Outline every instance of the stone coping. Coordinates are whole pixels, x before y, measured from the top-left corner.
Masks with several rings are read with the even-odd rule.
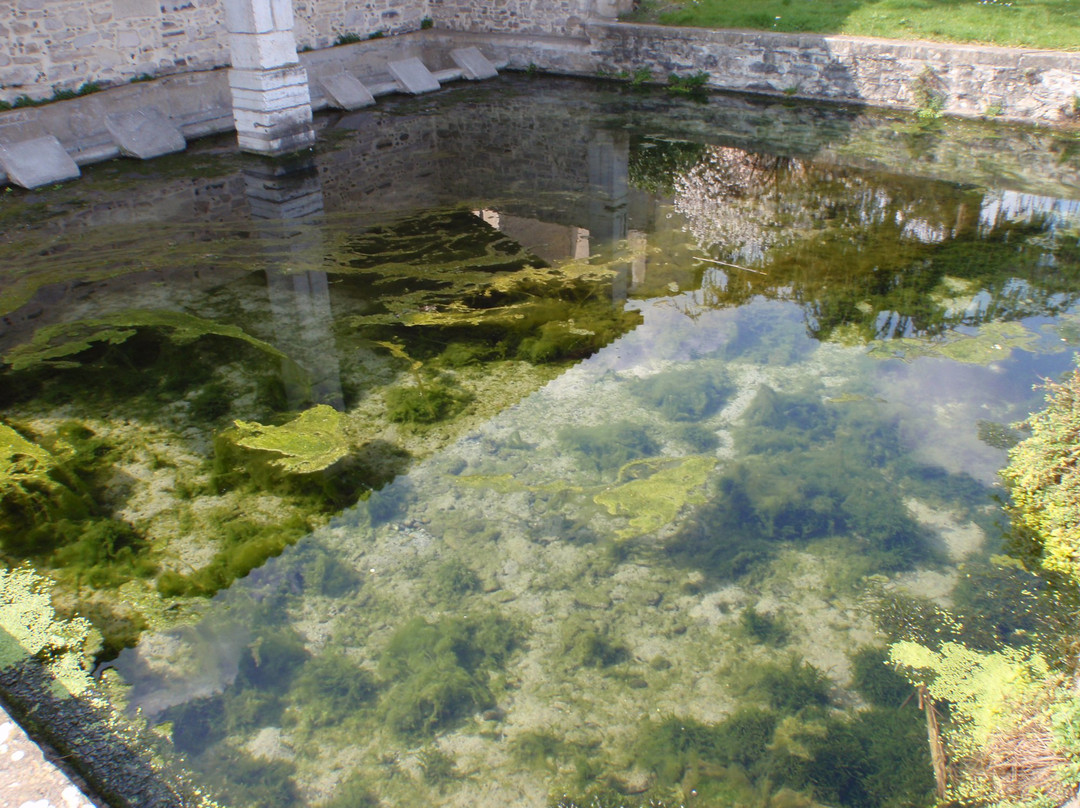
[[[0,704],[0,804],[14,808],[106,808],[106,803],[88,796],[85,784],[80,781],[78,785],[54,763],[56,756],[33,741],[8,713],[3,704]]]

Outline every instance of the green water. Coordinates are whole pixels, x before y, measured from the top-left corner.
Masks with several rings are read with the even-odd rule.
[[[702,104],[588,83],[506,79],[322,121],[321,146],[312,164],[285,169],[239,156],[222,140],[160,163],[102,165],[69,187],[0,198],[3,493],[0,550],[10,566],[26,562],[55,581],[58,614],[87,616],[101,634],[98,677],[119,710],[158,733],[164,759],[186,770],[223,805],[332,806],[504,805],[923,806],[934,801],[925,726],[906,683],[881,661],[889,641],[957,639],[977,649],[1035,645],[1051,655],[1072,629],[1070,599],[1013,562],[995,474],[1021,433],[1009,426],[1040,405],[1033,385],[1070,368],[1080,334],[1080,159],[1071,138],[974,122],[919,127],[904,116],[714,97]]]

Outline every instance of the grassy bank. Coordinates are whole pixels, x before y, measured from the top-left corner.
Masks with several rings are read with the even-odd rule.
[[[713,28],[728,28],[868,36],[913,40],[927,40],[1080,51],[1080,21],[1076,0],[760,0],[751,4],[733,3],[728,0],[639,0],[633,13],[623,18],[630,21]]]

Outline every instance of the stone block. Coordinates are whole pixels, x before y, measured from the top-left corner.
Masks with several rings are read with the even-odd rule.
[[[471,80],[479,80],[492,78],[498,75],[497,69],[480,51],[476,46],[453,49],[450,53],[452,60],[462,71],[464,78]]]
[[[270,112],[297,107],[304,105],[310,105],[310,95],[307,86],[286,85],[278,88],[261,91],[232,89],[232,99],[234,108],[257,112]]]
[[[134,111],[110,114],[105,117],[106,128],[116,141],[123,154],[141,159],[150,159],[163,155],[183,151],[186,147],[186,140],[177,127],[157,107],[145,107]]]
[[[368,88],[357,78],[349,74],[343,72],[338,74],[320,79],[320,83],[332,106],[347,110],[355,110],[375,103],[375,98]]]
[[[282,32],[275,31],[268,33],[257,34],[229,33],[229,40],[232,66],[241,69],[266,69],[298,64],[298,60],[294,37],[291,31]]]
[[[310,126],[312,121],[310,105],[272,110],[248,110],[234,107],[233,116],[236,127],[237,133],[263,133],[278,129],[298,129],[305,125]]]
[[[148,19],[160,16],[160,7],[157,0],[112,0],[113,14],[116,19]]]
[[[51,135],[46,136],[17,142],[0,142],[0,165],[8,176],[9,181],[24,188],[30,189],[65,181],[79,177],[81,171],[65,150],[57,138]]]
[[[284,67],[266,70],[230,69],[228,74],[229,80],[229,85],[232,90],[244,90],[267,91],[290,85],[307,86],[307,71],[299,65],[293,65]]]
[[[294,28],[295,18],[293,6],[293,0],[270,0],[271,10],[275,28],[281,31],[290,31]]]
[[[438,81],[418,57],[413,57],[406,59],[387,62],[387,69],[394,78],[405,91],[412,94],[418,94],[441,89]]]
[[[241,150],[253,153],[267,155],[279,155],[304,150],[314,145],[315,137],[314,129],[309,120],[305,123],[293,124],[283,122],[275,126],[266,126],[259,128],[243,129],[237,128],[237,142]]]
[[[226,28],[229,33],[243,33],[254,34],[267,33],[276,29],[273,14],[269,0],[224,0],[224,5]]]

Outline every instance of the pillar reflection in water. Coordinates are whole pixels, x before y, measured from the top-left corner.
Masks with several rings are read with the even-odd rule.
[[[332,334],[333,317],[326,271],[321,268],[324,260],[323,197],[319,175],[312,161],[286,164],[267,161],[244,169],[246,192],[252,217],[259,231],[276,347],[293,360],[282,362],[282,375],[289,407],[298,408],[309,402],[324,403],[339,409],[344,407],[339,358]]]
[[[627,133],[598,131],[590,143],[588,156],[589,176],[589,221],[587,225],[590,235],[592,252],[605,251],[615,258],[626,252],[628,232],[629,164],[629,137]],[[613,285],[613,299],[618,302],[627,298],[631,274],[630,261],[616,261],[611,266],[617,273]]]

